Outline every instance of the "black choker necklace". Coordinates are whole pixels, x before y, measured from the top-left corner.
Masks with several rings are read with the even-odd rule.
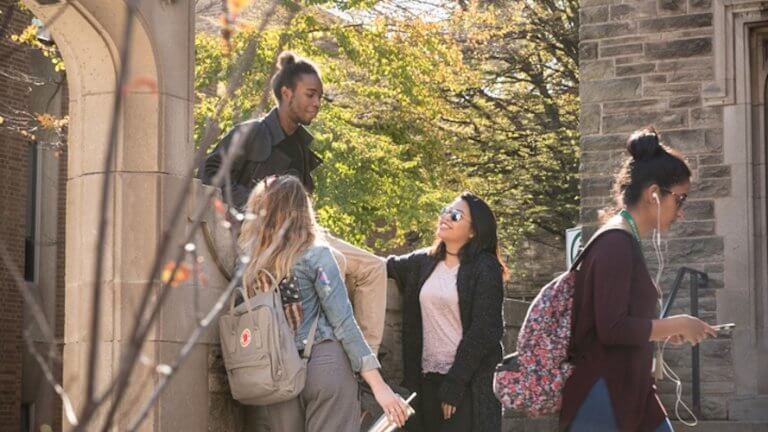
[[[446,250],[445,253],[448,255],[454,256],[458,256],[458,253],[452,253]]]

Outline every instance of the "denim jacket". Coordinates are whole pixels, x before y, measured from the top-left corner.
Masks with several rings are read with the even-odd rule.
[[[343,277],[333,254],[329,246],[320,244],[310,247],[293,267],[293,274],[299,287],[303,312],[303,318],[295,339],[297,349],[303,350],[311,325],[318,313],[320,314],[314,343],[330,340],[336,340],[340,342],[351,363],[352,369],[357,372],[380,368],[380,363],[363,337],[362,333],[353,315],[353,311]]]

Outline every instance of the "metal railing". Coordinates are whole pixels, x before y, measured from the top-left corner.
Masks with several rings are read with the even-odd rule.
[[[706,273],[687,267],[681,267],[678,271],[672,289],[662,310],[661,317],[663,318],[667,317],[674,302],[686,275],[689,275],[690,305],[690,316],[699,317],[699,289],[706,289],[709,285],[709,278]],[[692,346],[691,359],[691,374],[692,408],[695,415],[699,416],[701,412],[700,361],[699,345]]]

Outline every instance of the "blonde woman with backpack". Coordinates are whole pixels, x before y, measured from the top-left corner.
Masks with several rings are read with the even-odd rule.
[[[672,427],[658,398],[652,373],[655,353],[654,342],[697,343],[716,334],[713,328],[697,318],[686,315],[658,319],[658,308],[662,295],[658,285],[649,274],[641,247],[641,240],[656,230],[655,246],[657,257],[662,252],[657,248],[661,232],[667,232],[675,222],[683,217],[683,206],[690,188],[691,171],[681,154],[661,144],[657,132],[651,127],[634,132],[627,141],[628,155],[614,181],[616,210],[610,212],[613,224],[618,220],[629,226],[630,231],[614,230],[602,234],[586,252],[575,280],[571,344],[581,349],[572,374],[564,384],[560,425],[570,432],[603,431],[648,432],[672,432]],[[660,356],[656,354],[656,368],[662,367]]]
[[[311,202],[301,182],[293,176],[267,177],[259,183],[250,196],[246,205],[247,218],[243,224],[238,243],[245,256],[250,257],[245,267],[243,278],[251,296],[259,289],[270,289],[272,283],[263,276],[265,269],[278,281],[287,319],[295,329],[296,350],[303,351],[313,323],[318,316],[313,348],[307,366],[306,384],[298,398],[266,406],[272,432],[360,432],[360,408],[356,372],[369,384],[377,401],[388,415],[399,425],[405,424],[407,405],[384,381],[379,371],[380,364],[364,338],[354,316],[342,275],[331,249],[324,243],[318,231]]]

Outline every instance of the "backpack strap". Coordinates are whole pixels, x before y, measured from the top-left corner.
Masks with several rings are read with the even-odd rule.
[[[622,230],[628,232],[635,239],[630,227],[624,218],[616,215],[596,231],[574,261],[568,272],[573,272],[578,270],[589,249],[595,244],[598,238],[607,232],[617,230]],[[568,349],[568,361],[573,364],[582,359],[597,339],[596,331],[593,328],[580,343],[575,343]]]
[[[633,236],[631,228],[623,218],[617,215],[612,217],[609,221],[598,229],[580,252],[572,264],[569,270],[571,272],[578,270],[582,261],[586,257],[587,253],[601,235],[607,232],[615,230],[622,230],[627,232]]]
[[[301,357],[305,359],[309,359],[311,355],[312,348],[314,344],[315,335],[320,315],[320,311],[319,311],[313,322],[308,333],[307,342],[303,350],[302,349]]]

